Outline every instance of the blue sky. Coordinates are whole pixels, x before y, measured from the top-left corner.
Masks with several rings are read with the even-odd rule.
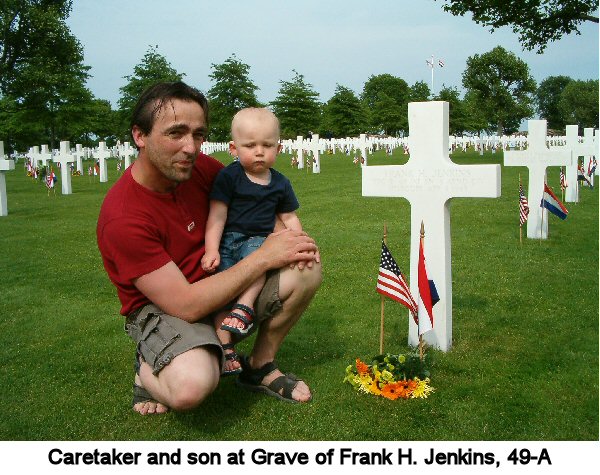
[[[250,67],[250,78],[259,88],[256,96],[266,103],[276,97],[281,80],[291,80],[295,68],[326,102],[333,94],[338,83],[359,93],[370,75],[387,73],[403,78],[410,86],[421,79],[431,85],[431,71],[425,61],[432,56],[444,60],[445,67],[434,69],[434,91],[443,85],[457,87],[462,91],[461,78],[468,56],[484,53],[499,45],[514,53],[528,64],[534,78],[539,82],[549,76],[566,75],[576,79],[597,79],[599,70],[598,25],[587,22],[582,29],[582,35],[571,35],[549,45],[543,55],[522,50],[515,34],[507,27],[492,33],[484,27],[476,24],[468,17],[455,17],[442,10],[443,1],[423,0],[379,0],[372,2],[360,0],[106,0],[75,0],[67,23],[84,48],[85,62],[92,70],[88,85],[96,97],[109,100],[116,106],[120,89],[126,82],[124,76],[131,75],[150,45],[158,45],[158,50],[178,72],[185,73],[185,81],[206,92],[212,85],[209,78],[212,64],[221,64],[233,53]]]

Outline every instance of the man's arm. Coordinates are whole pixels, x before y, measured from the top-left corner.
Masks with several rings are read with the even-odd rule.
[[[196,321],[225,306],[268,270],[280,268],[298,262],[315,261],[318,257],[317,248],[313,240],[304,233],[290,230],[285,230],[270,235],[260,248],[226,271],[210,276],[192,284],[190,284],[173,261],[158,269],[134,280],[134,285],[152,302],[166,312],[190,322]]]

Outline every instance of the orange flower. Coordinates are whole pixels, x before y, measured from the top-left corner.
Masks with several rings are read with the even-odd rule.
[[[359,374],[359,375],[363,375],[368,373],[369,372],[369,368],[368,365],[367,365],[358,358],[356,360],[356,367]]]
[[[412,393],[417,387],[417,383],[412,380],[401,380],[396,383],[398,386],[397,393],[398,391],[398,397],[405,399],[409,398]]]
[[[389,383],[383,387],[381,391],[381,395],[386,398],[392,400],[396,400],[399,396],[400,398],[400,387],[399,383]]]

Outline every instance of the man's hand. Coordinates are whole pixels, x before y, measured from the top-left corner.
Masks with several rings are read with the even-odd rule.
[[[311,267],[314,262],[320,262],[320,256],[316,245],[313,239],[308,236],[305,232],[287,229],[270,234],[259,249],[267,262],[270,269],[280,268],[290,265],[298,265],[300,269],[307,267]]]

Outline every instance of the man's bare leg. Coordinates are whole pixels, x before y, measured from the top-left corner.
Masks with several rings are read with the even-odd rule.
[[[148,401],[136,404],[133,409],[143,415],[150,414],[159,414],[167,412],[169,408],[179,411],[189,410],[197,406],[216,389],[220,375],[220,361],[216,352],[206,347],[200,347],[188,351],[177,356],[155,376],[152,372],[152,368],[145,362],[141,363],[140,372],[135,379],[136,384],[146,389],[157,402]]]
[[[292,269],[286,268],[281,270],[279,288],[279,295],[283,305],[282,310],[272,318],[264,322],[260,325],[255,343],[249,359],[250,367],[257,369],[274,360],[279,349],[286,336],[299,319],[313,298],[321,282],[321,265],[316,263],[312,267],[300,270],[296,267]],[[292,392],[292,396],[296,401],[303,402],[310,400],[311,396],[310,390],[304,382],[300,381]],[[277,369],[264,377],[262,384],[267,385],[283,373]]]

